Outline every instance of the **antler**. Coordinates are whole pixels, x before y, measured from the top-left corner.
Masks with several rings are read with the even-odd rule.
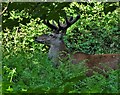
[[[57,30],[58,28],[55,24],[53,20],[53,24],[49,24],[51,23],[47,20],[44,20],[43,23],[49,27],[54,30]]]
[[[54,20],[52,24],[49,24],[51,23],[47,20],[46,22],[45,19],[43,23],[49,27],[53,30],[55,30],[56,33],[59,33],[59,31],[63,30],[64,34],[68,27],[69,27],[77,21],[80,17],[80,15],[77,15],[77,16],[74,20],[72,16],[68,19],[66,16],[66,24],[64,24],[62,25],[59,20],[58,23],[58,27],[55,25]]]
[[[67,30],[68,26],[69,27],[77,21],[80,17],[80,15],[76,15],[78,16],[74,19],[73,19],[72,15],[69,20],[66,16],[66,23],[63,27],[62,26],[63,30]]]

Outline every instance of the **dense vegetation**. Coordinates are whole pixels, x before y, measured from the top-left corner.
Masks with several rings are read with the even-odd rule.
[[[120,32],[118,24],[119,20],[120,21],[118,12],[120,11],[119,2],[107,3],[83,3],[79,2],[79,3],[74,2],[70,3],[28,3],[22,2],[24,3],[3,3],[3,8],[4,12],[2,15],[3,20],[2,25],[3,29],[2,38],[2,47],[3,57],[2,61],[3,61],[2,69],[3,79],[2,83],[3,89],[2,88],[3,93],[35,93],[118,93],[120,89],[119,90],[118,74],[119,70],[111,70],[107,72],[109,76],[107,78],[100,74],[96,72],[93,76],[89,77],[85,76],[85,72],[88,68],[84,66],[84,62],[76,65],[70,64],[69,60],[62,63],[58,69],[53,68],[50,61],[47,57],[48,47],[42,44],[38,44],[34,42],[34,37],[42,34],[52,32],[49,28],[42,23],[42,20],[45,19],[58,21],[59,18],[64,23],[65,13],[69,16],[77,17],[75,16],[80,13],[80,20],[78,21],[67,30],[67,33],[64,39],[69,50],[72,51],[79,51],[90,54],[118,53],[120,53]],[[4,10],[6,6],[9,7],[5,10]]]

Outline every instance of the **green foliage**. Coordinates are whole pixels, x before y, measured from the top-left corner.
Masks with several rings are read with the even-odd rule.
[[[14,2],[10,3],[7,3],[9,4],[3,3],[3,8],[4,10],[6,6],[8,6],[8,10],[3,14],[3,16],[4,14],[3,19],[7,19],[4,22],[3,26],[2,27],[4,30],[7,27],[9,27],[9,29],[13,29],[14,26],[19,26],[19,21],[22,24],[26,25],[26,23],[28,23],[30,21],[31,17],[35,19],[36,18],[40,17],[42,19],[46,19],[46,18],[50,20],[53,19],[56,21],[58,21],[60,15],[61,16],[65,16],[65,11],[62,9],[65,7],[69,7],[69,4],[71,3],[67,2],[64,3],[60,2],[47,2],[49,3],[43,2]],[[14,20],[12,19],[13,20],[9,19],[13,17],[13,16],[17,18],[14,18]],[[13,14],[13,13],[17,12],[16,11],[19,13]],[[23,15],[23,10],[24,12],[25,15]],[[19,16],[21,16],[20,20],[19,17]],[[56,16],[53,15],[56,14]],[[12,22],[12,26],[11,24]],[[12,14],[12,17],[11,15]]]
[[[79,64],[73,65],[75,64],[70,64],[69,62],[65,62],[63,65],[62,63],[58,69],[52,67],[51,62],[50,62],[45,54],[36,52],[32,53],[22,53],[22,52],[19,54],[15,54],[8,57],[4,57],[3,64],[3,93],[8,92],[13,92],[18,93],[18,92],[37,93],[114,93],[118,92],[118,81],[117,79],[118,71],[111,71],[109,76],[107,79],[103,76],[97,73],[95,73],[95,75],[90,77],[86,77],[85,74],[86,70],[87,70],[84,65],[84,62]]]
[[[93,54],[110,53],[119,53],[120,47],[120,33],[118,23],[120,21],[119,17],[118,10],[116,10],[105,15],[104,10],[104,2],[103,4],[99,3],[94,3],[94,7],[89,5],[85,6],[84,4],[79,5],[75,4],[77,6],[81,8],[81,12],[83,12],[83,14],[81,14],[81,19],[71,27],[69,29],[65,38],[66,41],[67,39],[69,40],[65,42],[67,43],[69,49],[74,50],[81,51],[87,53]],[[70,14],[74,15],[74,12],[72,11],[68,11],[68,14]],[[71,7],[73,6],[72,4]],[[74,10],[73,8],[72,10]],[[116,4],[117,6],[117,3]]]
[[[15,54],[8,57],[4,57],[3,64],[3,92],[22,92],[26,91],[30,93],[36,92],[43,93],[48,92],[46,93],[59,92],[64,92],[64,91],[67,85],[72,86],[69,82],[75,82],[77,81],[84,76],[85,76],[84,73],[85,71],[82,65],[83,64],[76,65],[70,64],[66,62],[66,64],[61,64],[61,66],[57,69],[52,67],[51,63],[48,59],[46,55],[41,53],[36,52],[34,53],[22,53],[22,52],[19,54]],[[67,89],[69,89],[68,87]],[[79,78],[76,78],[77,77]]]
[[[75,2],[71,3],[14,3],[10,4],[8,9],[3,15],[3,30],[2,37],[3,46],[2,44],[3,50],[2,48],[3,56],[3,67],[2,65],[3,71],[3,93],[11,93],[15,92],[17,93],[21,92],[28,93],[119,93],[118,82],[118,74],[119,70],[110,70],[108,78],[107,78],[97,73],[90,77],[85,77],[85,73],[87,69],[83,64],[85,62],[78,64],[72,64],[68,61],[63,61],[59,68],[53,68],[51,64],[50,60],[48,60],[47,55],[48,47],[34,42],[34,37],[46,33],[50,32],[52,31],[42,23],[42,19],[46,18],[50,20],[53,18],[56,22],[59,18],[63,21],[64,16],[65,16],[64,12],[66,12],[68,16],[73,15],[74,17],[78,14],[82,14],[80,20],[69,28],[65,37],[64,38],[68,48],[72,51],[79,51],[91,54],[112,53],[120,53],[120,33],[118,23],[120,21],[118,11],[119,10],[118,6],[118,2],[114,3],[107,3],[107,8],[105,3],[84,3],[80,2],[78,3]],[[115,8],[111,10],[106,9],[111,6]],[[5,6],[3,3],[3,10]],[[57,12],[61,12],[58,15]],[[37,6],[35,10],[35,6]]]

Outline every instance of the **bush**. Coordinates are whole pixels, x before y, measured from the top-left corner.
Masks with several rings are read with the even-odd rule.
[[[118,11],[120,10],[116,9],[115,11],[110,12],[107,14],[105,14],[104,9],[104,3],[94,3],[94,6],[90,6],[89,3],[87,6],[82,4],[80,5],[74,4],[79,7],[81,11],[79,12],[84,12],[79,16],[81,16],[79,21],[72,26],[68,29],[67,34],[65,38],[67,44],[69,49],[74,50],[75,50],[90,54],[96,54],[113,53],[120,53],[120,35],[118,23],[120,21]],[[72,11],[68,11],[68,14],[70,14],[74,15],[75,13]],[[71,9],[74,10],[74,6],[73,9],[71,4]],[[111,4],[110,6],[112,6]]]
[[[22,53],[22,52],[19,54],[15,54],[8,57],[8,56],[4,58],[3,63],[3,93],[9,92],[16,93],[20,92],[29,93],[114,93],[119,92],[118,86],[118,82],[117,78],[118,73],[117,69],[115,72],[114,70],[110,71],[109,77],[107,79],[103,76],[97,73],[94,75],[90,77],[86,77],[85,73],[87,69],[84,65],[84,62],[79,64],[73,65],[75,64],[69,64],[69,62],[65,62],[63,65],[62,63],[58,69],[52,67],[51,63],[47,58],[47,56],[41,53]]]

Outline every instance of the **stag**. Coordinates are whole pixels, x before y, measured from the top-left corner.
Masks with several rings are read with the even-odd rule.
[[[74,53],[69,52],[69,51],[66,46],[64,42],[63,37],[66,33],[66,30],[73,24],[79,20],[80,16],[81,15],[77,15],[76,18],[73,18],[72,16],[68,19],[66,16],[66,22],[65,24],[61,24],[60,20],[59,22],[58,20],[58,25],[55,25],[54,21],[52,24],[47,20],[44,20],[43,23],[53,30],[53,33],[49,34],[44,34],[38,37],[35,37],[35,41],[39,43],[42,43],[46,45],[49,45],[50,47],[48,54],[48,58],[52,60],[53,66],[55,66],[56,67],[60,65],[60,59],[66,58],[68,54],[69,56],[70,54],[70,57],[71,63],[75,64],[80,63],[80,61],[86,60],[85,63],[85,65],[89,68],[93,70],[88,72],[88,76],[92,75],[93,73],[93,71],[98,71],[99,73],[98,69],[94,68],[95,67],[99,68],[100,69],[105,71],[106,70],[108,69],[104,66],[107,66],[113,69],[118,69],[118,63],[120,63],[120,54],[94,54],[96,55],[86,54],[81,52],[77,52],[73,54]]]

